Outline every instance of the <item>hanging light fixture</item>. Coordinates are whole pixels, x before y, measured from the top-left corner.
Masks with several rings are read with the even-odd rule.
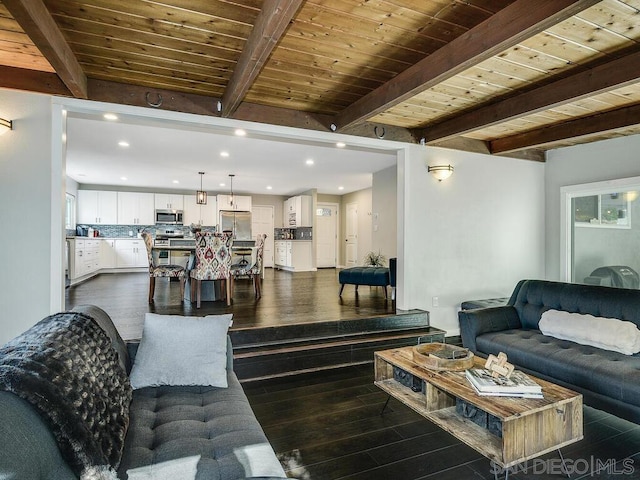
[[[231,207],[233,207],[234,203],[233,183],[234,174],[229,174],[230,180],[230,202],[229,202]]]
[[[201,178],[201,188],[196,193],[196,203],[200,205],[206,205],[207,203],[207,194],[203,189],[202,183],[203,179],[204,172],[199,172],[199,174]]]

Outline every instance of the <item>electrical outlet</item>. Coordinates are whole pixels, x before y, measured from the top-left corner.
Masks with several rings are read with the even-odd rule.
[[[437,296],[433,296],[435,297],[432,297],[432,306],[434,307],[438,307],[439,305],[439,298]]]

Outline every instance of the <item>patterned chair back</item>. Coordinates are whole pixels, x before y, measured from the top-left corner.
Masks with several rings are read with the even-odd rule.
[[[256,257],[256,261],[255,265],[251,269],[251,273],[256,274],[261,274],[263,266],[263,256],[264,246],[265,240],[267,236],[266,234],[261,234],[257,236],[256,248],[257,246]]]
[[[231,272],[231,253],[232,239],[231,235],[227,233],[198,232],[195,234],[196,254],[196,263],[195,268],[191,273],[191,277],[200,280],[217,280],[230,278]]]
[[[147,232],[143,232],[142,235],[143,240],[144,240],[147,252],[149,265],[149,273],[153,273],[155,266],[154,262],[152,249],[153,245],[153,239],[151,235]]]

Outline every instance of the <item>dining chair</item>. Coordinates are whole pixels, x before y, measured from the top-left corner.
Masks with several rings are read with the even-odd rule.
[[[264,245],[267,234],[259,234],[257,238],[255,246],[256,250],[255,262],[251,265],[251,264],[242,265],[242,264],[232,266],[232,288],[236,278],[242,276],[250,276],[252,279],[255,294],[257,299],[261,297],[261,283],[263,272],[263,257]]]
[[[179,278],[181,291],[181,299],[184,298],[185,272],[184,267],[177,265],[157,265],[154,260],[153,253],[153,238],[149,233],[145,232],[141,234],[146,247],[148,257],[150,281],[148,303],[153,302],[155,288],[155,279],[158,277],[175,278]]]
[[[196,261],[195,266],[190,273],[190,278],[195,280],[195,285],[192,284],[192,293],[194,288],[196,289],[197,308],[200,308],[201,302],[201,281],[225,280],[225,284],[226,302],[228,306],[231,304],[231,256],[232,236],[227,233],[201,232],[196,232],[195,237],[195,243],[196,247],[195,251]],[[193,293],[191,297],[193,300]]]

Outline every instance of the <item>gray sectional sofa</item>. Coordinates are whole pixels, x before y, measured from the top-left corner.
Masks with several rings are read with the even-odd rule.
[[[235,480],[251,478],[287,478],[280,464],[253,412],[233,370],[231,343],[227,338],[227,388],[195,386],[174,386],[148,387],[131,391],[128,382],[121,382],[122,398],[132,399],[123,411],[125,432],[121,458],[116,463],[117,479],[126,480],[128,470],[198,456],[196,480],[222,479]],[[77,480],[81,475],[65,457],[65,448],[60,446],[60,433],[51,427],[51,419],[43,417],[33,405],[13,392],[15,374],[6,371],[13,369],[11,362],[2,362],[2,357],[10,357],[19,345],[8,343],[0,352],[0,379],[6,387],[0,393],[0,477],[15,480]],[[125,345],[107,314],[96,306],[79,307],[76,311],[93,319],[107,334],[125,377],[130,371],[137,348],[135,344]],[[96,404],[99,409],[110,408],[97,398],[82,398],[82,404]],[[110,351],[104,351],[96,358],[106,358],[105,366],[114,353]],[[65,348],[56,348],[60,361],[65,362]],[[47,346],[41,347],[37,341],[29,348],[40,349],[46,354]],[[81,390],[86,378],[73,379]],[[79,401],[70,391],[68,403]],[[118,378],[117,374],[103,372],[107,378]],[[104,427],[95,425],[98,430]]]
[[[556,310],[563,314],[567,312],[574,314],[576,335],[596,338],[612,338],[611,327],[595,328],[582,319],[587,315],[618,319],[640,326],[640,290],[636,290],[538,280],[524,280],[519,282],[506,305],[458,312],[463,345],[481,356],[503,352],[507,354],[509,361],[524,371],[582,393],[586,404],[640,424],[640,354],[626,354],[611,350],[543,334],[540,330],[541,317],[545,312]],[[620,343],[626,342],[627,338],[622,338]]]

